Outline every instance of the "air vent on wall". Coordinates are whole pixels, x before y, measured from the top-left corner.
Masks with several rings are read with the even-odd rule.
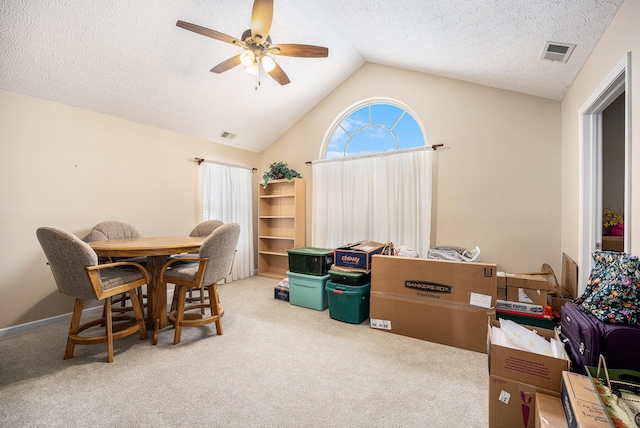
[[[565,63],[567,62],[576,45],[567,43],[546,42],[545,46],[540,59],[544,59],[554,61]]]
[[[236,135],[226,131],[224,131],[218,136],[220,137],[227,140],[234,140],[232,139],[236,137]]]

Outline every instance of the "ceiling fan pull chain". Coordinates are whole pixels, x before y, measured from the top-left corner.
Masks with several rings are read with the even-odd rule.
[[[257,69],[256,78],[256,84],[255,89],[257,92],[259,85],[260,87],[260,68],[258,65]]]

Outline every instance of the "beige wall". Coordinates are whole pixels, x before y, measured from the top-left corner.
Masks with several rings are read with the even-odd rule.
[[[640,80],[640,28],[637,23],[640,12],[640,1],[625,1],[579,74],[562,102],[562,214],[561,249],[577,262],[579,258],[579,180],[579,136],[578,113],[610,73],[623,58],[627,52],[631,52],[631,129],[632,174],[631,193],[631,218],[627,225],[640,225],[640,209],[636,208],[640,200],[640,176],[632,170],[640,164],[640,151],[636,149],[640,144],[640,90],[637,85]],[[631,228],[631,253],[638,253],[640,242],[640,227]]]
[[[103,220],[119,220],[131,223],[144,236],[186,235],[201,218],[201,199],[198,193],[199,167],[192,159],[199,157],[254,167],[259,167],[259,154],[233,148],[100,114],[31,97],[0,90],[0,184],[0,219],[2,234],[0,246],[0,328],[71,312],[73,303],[72,299],[59,294],[35,234],[38,226],[53,226],[65,229],[81,237],[85,236],[93,225]]]
[[[480,246],[483,261],[496,263],[509,272],[538,270],[543,263],[549,263],[560,273],[560,172],[561,136],[560,103],[540,98],[439,77],[369,63],[362,67],[282,136],[279,140],[263,153],[260,170],[264,172],[270,162],[283,160],[300,172],[307,181],[307,244],[311,246],[311,167],[304,162],[317,159],[326,131],[336,117],[356,102],[373,97],[389,97],[406,104],[414,111],[424,127],[428,144],[444,144],[446,148],[437,150],[435,158],[432,245],[454,245],[469,248]]]
[[[542,263],[551,263],[559,276],[561,251],[578,260],[578,111],[626,52],[632,51],[632,82],[640,82],[640,31],[634,20],[640,13],[640,2],[626,1],[561,103],[400,69],[367,63],[260,155],[91,112],[0,90],[0,181],[0,219],[3,237],[0,246],[0,328],[70,312],[71,301],[58,293],[35,236],[36,227],[51,224],[82,236],[97,222],[112,218],[130,222],[144,235],[185,234],[200,217],[200,200],[197,194],[199,171],[192,158],[201,157],[257,167],[256,184],[270,162],[284,160],[307,179],[307,238],[311,245],[311,167],[304,162],[317,159],[325,132],[335,118],[355,102],[372,97],[391,97],[413,108],[424,127],[428,144],[446,144],[435,156],[432,245],[480,246],[484,261],[497,263],[509,272],[538,269]],[[634,109],[631,127],[640,130],[640,109]],[[632,183],[632,201],[640,201],[640,183]],[[640,90],[632,93],[632,105],[640,106]],[[632,150],[632,165],[640,164],[640,151]],[[632,222],[640,224],[640,210],[632,208]],[[640,227],[632,230],[632,243],[640,242]],[[638,145],[640,132],[632,133],[632,146]]]

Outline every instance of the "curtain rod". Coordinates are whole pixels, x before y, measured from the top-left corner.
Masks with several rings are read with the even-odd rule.
[[[431,149],[435,151],[437,148],[444,147],[444,144],[433,144],[435,145],[431,145]],[[312,161],[306,161],[305,164],[309,164],[308,165],[312,164]]]
[[[200,158],[196,157],[195,159],[194,157],[194,161],[198,163],[198,165],[202,165],[200,164],[206,161],[214,163],[236,167],[246,168],[248,169],[249,167],[227,163],[216,161]],[[257,168],[251,168],[252,171],[257,171]]]

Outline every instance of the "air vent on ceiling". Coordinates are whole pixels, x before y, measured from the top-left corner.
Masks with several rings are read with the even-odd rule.
[[[545,46],[540,59],[544,59],[554,61],[565,63],[567,62],[576,45],[567,43],[546,42]]]
[[[226,131],[224,131],[218,136],[220,137],[227,140],[233,140],[236,136],[237,135]]]

